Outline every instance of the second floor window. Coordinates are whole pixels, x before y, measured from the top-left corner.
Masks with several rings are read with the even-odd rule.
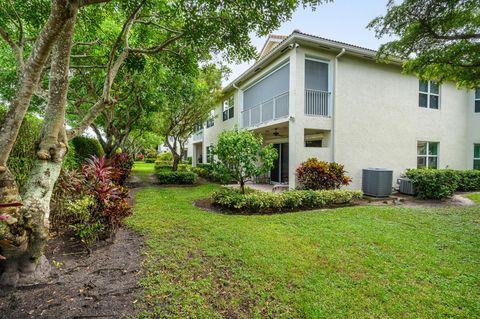
[[[480,170],[480,144],[474,144],[474,154],[473,165],[473,169],[478,170]]]
[[[209,118],[208,118],[206,123],[206,127],[209,128],[213,126],[214,126],[214,119],[215,117],[214,110],[211,110],[209,114]]]
[[[438,160],[439,142],[431,142],[419,141],[417,144],[417,168],[429,168],[438,169]]]
[[[425,108],[435,109],[439,109],[439,86],[436,82],[432,81],[425,81],[419,80],[419,106]]]
[[[223,121],[225,121],[229,119],[234,117],[234,98],[232,95],[231,97],[223,102]]]
[[[476,88],[475,93],[475,101],[474,103],[475,113],[480,113],[480,88]]]

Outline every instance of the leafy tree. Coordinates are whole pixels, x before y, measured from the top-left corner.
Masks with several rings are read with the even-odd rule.
[[[188,139],[194,132],[199,123],[203,123],[209,118],[209,114],[219,100],[223,70],[218,68],[214,64],[206,65],[196,74],[170,73],[169,82],[164,84],[163,89],[166,98],[162,110],[158,116],[158,134],[163,136],[165,145],[167,145],[173,156],[172,170],[176,171]]]
[[[243,130],[235,129],[222,132],[219,136],[217,145],[213,147],[212,153],[214,157],[214,170],[221,175],[228,175],[239,182],[242,193],[245,193],[245,183],[255,177],[268,172],[273,167],[275,159],[279,156],[275,148],[270,144],[264,147],[262,137],[246,129]]]
[[[378,17],[371,21],[368,27],[375,30],[377,37],[392,35],[397,39],[381,45],[378,56],[381,60],[388,61],[394,58],[405,59],[404,72],[415,74],[424,80],[453,81],[460,87],[472,88],[480,86],[480,0],[406,0],[398,4],[393,0],[389,0],[386,15]]]
[[[12,74],[13,69],[17,73],[0,86],[10,90],[1,90],[9,108],[0,126],[0,202],[21,202],[23,206],[10,207],[6,212],[15,222],[2,229],[2,243],[8,243],[7,248],[1,246],[2,254],[8,258],[0,276],[0,284],[13,285],[19,283],[29,285],[45,279],[49,265],[43,253],[48,235],[48,220],[51,195],[55,183],[58,178],[69,140],[85,131],[104,110],[117,104],[117,98],[114,84],[123,76],[123,67],[130,63],[142,63],[137,57],[154,58],[159,55],[181,55],[188,51],[195,55],[196,61],[208,61],[213,55],[223,57],[228,61],[249,59],[255,57],[255,50],[249,38],[251,32],[264,36],[290,17],[299,4],[317,6],[322,0],[311,0],[254,2],[245,0],[220,2],[213,0],[188,1],[184,0],[115,0],[0,0],[0,35],[2,56],[9,48],[10,58],[2,59],[0,67]],[[20,128],[34,95],[39,95],[45,101],[38,110],[44,119],[34,165],[25,186],[25,190],[21,195],[7,163]],[[81,118],[67,131],[67,109],[70,85],[75,69],[89,70],[91,76],[101,78],[101,90]],[[45,88],[42,84],[48,83],[48,94],[42,94]],[[18,44],[23,45],[23,50],[18,51]],[[107,37],[98,37],[102,33],[107,33]]]

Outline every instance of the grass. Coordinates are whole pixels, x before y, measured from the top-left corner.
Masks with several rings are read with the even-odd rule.
[[[145,235],[147,242],[147,275],[140,281],[145,289],[141,318],[475,318],[480,317],[480,207],[429,210],[387,207],[353,207],[331,210],[263,216],[233,216],[205,212],[191,205],[194,200],[207,197],[218,186],[207,184],[198,187],[182,188],[147,188],[137,192],[134,213],[127,221],[129,226]]]
[[[473,193],[475,194],[470,194],[465,197],[467,197],[475,202],[476,204],[480,205],[480,193]]]
[[[154,173],[154,163],[147,163],[139,161],[136,161],[134,164],[133,170],[136,176],[137,175],[147,175],[153,173]]]

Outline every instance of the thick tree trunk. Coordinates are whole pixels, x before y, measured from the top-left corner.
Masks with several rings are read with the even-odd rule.
[[[2,248],[2,254],[7,258],[4,262],[3,268],[3,272],[0,277],[0,284],[7,286],[25,286],[38,284],[46,281],[50,268],[48,261],[43,255],[48,236],[48,220],[50,208],[50,200],[54,185],[59,175],[61,167],[61,162],[54,162],[47,160],[43,160],[37,159],[26,187],[26,192],[23,196],[23,207],[19,209],[20,220],[15,224],[11,225],[9,232],[11,239],[11,245]],[[21,229],[20,234],[16,232]]]
[[[63,159],[67,150],[67,141],[64,123],[68,84],[68,75],[72,35],[76,14],[64,24],[63,30],[53,49],[50,76],[49,100],[43,125],[39,151],[25,188],[25,192],[22,196],[23,206],[15,212],[18,222],[11,224],[6,232],[7,244],[2,247],[2,254],[7,258],[1,267],[0,285],[13,286],[34,285],[46,281],[50,268],[48,261],[44,256],[44,251],[48,236],[48,222],[50,207],[50,201],[54,186],[60,173]],[[6,175],[0,181],[9,180],[14,177]],[[5,195],[1,194],[0,200],[5,200]]]

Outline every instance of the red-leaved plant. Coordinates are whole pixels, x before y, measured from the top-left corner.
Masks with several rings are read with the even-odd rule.
[[[338,189],[342,186],[350,185],[351,178],[347,176],[343,165],[334,162],[328,163],[330,162],[320,161],[315,158],[310,158],[304,162],[297,168],[296,173],[300,184],[300,188],[312,190],[321,190]]]
[[[108,164],[112,167],[111,174],[111,178],[113,182],[117,185],[124,186],[127,179],[130,175],[132,167],[134,162],[129,154],[125,152],[121,152],[123,153],[118,153],[113,156],[108,160]]]
[[[85,178],[85,189],[86,193],[94,198],[95,204],[94,210],[99,216],[97,217],[105,219],[105,229],[109,235],[116,228],[121,225],[124,218],[131,214],[131,208],[128,203],[128,190],[122,186],[114,183],[113,177],[117,178],[120,174],[116,175],[115,168],[110,165],[110,162],[103,157],[99,157],[92,156],[82,167],[82,173]]]

